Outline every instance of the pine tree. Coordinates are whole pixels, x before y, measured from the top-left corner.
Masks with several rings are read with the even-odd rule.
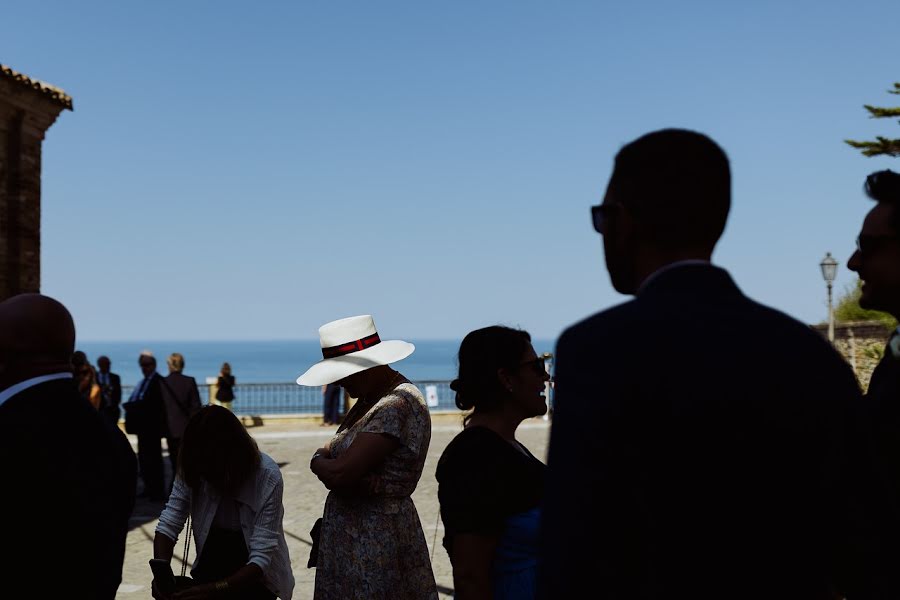
[[[866,156],[870,156],[886,155],[896,157],[900,157],[900,139],[891,139],[880,136],[876,136],[876,141],[865,141],[845,140],[845,142],[851,146],[860,150]],[[871,118],[883,118],[900,117],[900,107],[888,108],[876,107],[868,105],[863,106],[869,113]],[[894,83],[894,89],[887,92],[891,94],[900,95],[900,83]]]

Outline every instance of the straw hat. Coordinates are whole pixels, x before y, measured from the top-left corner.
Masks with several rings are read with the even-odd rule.
[[[320,343],[324,359],[312,366],[296,380],[297,384],[307,386],[318,386],[335,382],[355,373],[380,365],[386,365],[406,358],[414,351],[415,345],[404,341],[396,340],[381,341],[371,315],[361,315],[329,322],[319,328]]]

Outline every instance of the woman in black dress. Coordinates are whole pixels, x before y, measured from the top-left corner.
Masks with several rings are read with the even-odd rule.
[[[217,381],[217,389],[215,397],[217,403],[231,410],[232,404],[235,397],[233,389],[235,382],[235,378],[231,373],[231,368],[229,363],[225,362],[222,366]]]
[[[535,597],[539,521],[544,479],[545,465],[515,439],[515,430],[524,419],[544,414],[547,409],[544,392],[548,379],[543,360],[536,356],[528,332],[499,326],[494,326],[470,332],[462,342],[459,353],[459,377],[451,383],[459,409],[475,409],[466,417],[464,430],[453,439],[442,455],[437,468],[441,516],[446,530],[443,543],[449,554],[453,568],[456,597],[462,600],[473,598],[526,599]]]

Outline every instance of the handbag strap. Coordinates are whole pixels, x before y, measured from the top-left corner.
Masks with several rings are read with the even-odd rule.
[[[181,575],[183,578],[186,574],[188,557],[189,553],[191,534],[191,518],[189,514],[188,516],[185,528],[185,541],[182,565],[181,571]]]

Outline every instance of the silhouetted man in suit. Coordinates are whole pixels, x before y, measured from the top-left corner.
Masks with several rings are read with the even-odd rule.
[[[730,166],[725,154],[709,137],[686,130],[662,130],[640,137],[620,150],[602,205],[592,208],[593,226],[602,235],[607,269],[616,291],[636,297],[569,327],[558,340],[554,413],[541,537],[540,598],[835,599],[835,590],[847,586],[847,412],[860,396],[852,371],[823,338],[802,323],[745,297],[726,271],[710,264],[712,252],[724,229],[730,205]]]
[[[161,381],[161,387],[163,402],[166,418],[166,438],[172,470],[172,481],[168,487],[170,491],[176,474],[181,441],[188,421],[201,407],[198,387],[195,378],[183,375],[184,364],[184,357],[179,353],[173,353],[167,360],[169,375]]]
[[[884,568],[893,597],[900,597],[900,328],[891,334],[882,359],[872,375],[864,403],[872,428],[872,439],[878,483],[876,498],[882,500],[884,512],[877,528],[882,535]],[[886,170],[871,174],[866,180],[865,189],[868,196],[877,202],[866,216],[857,241],[857,249],[848,262],[848,267],[858,273],[864,283],[859,301],[863,308],[884,311],[900,319],[900,174]]]
[[[3,519],[4,544],[0,544],[0,598],[16,598],[21,596],[52,597],[114,598],[121,578],[128,518],[133,506],[136,471],[134,456],[122,431],[111,427],[79,393],[72,377],[70,358],[74,349],[75,330],[71,316],[61,303],[40,294],[22,294],[0,303],[0,472],[3,478],[3,491],[0,495],[0,513]]]
[[[101,386],[102,396],[100,411],[111,423],[117,425],[121,415],[120,407],[122,395],[120,375],[110,372],[111,362],[109,358],[105,356],[100,356],[97,360],[98,373],[97,374],[97,382]]]
[[[137,434],[138,450],[138,461],[141,477],[145,485],[140,496],[155,501],[165,501],[164,488],[164,476],[161,439],[164,435],[166,427],[161,388],[161,376],[156,372],[157,363],[155,357],[148,353],[141,353],[138,363],[145,378],[134,388],[130,402],[146,402],[146,419]]]

